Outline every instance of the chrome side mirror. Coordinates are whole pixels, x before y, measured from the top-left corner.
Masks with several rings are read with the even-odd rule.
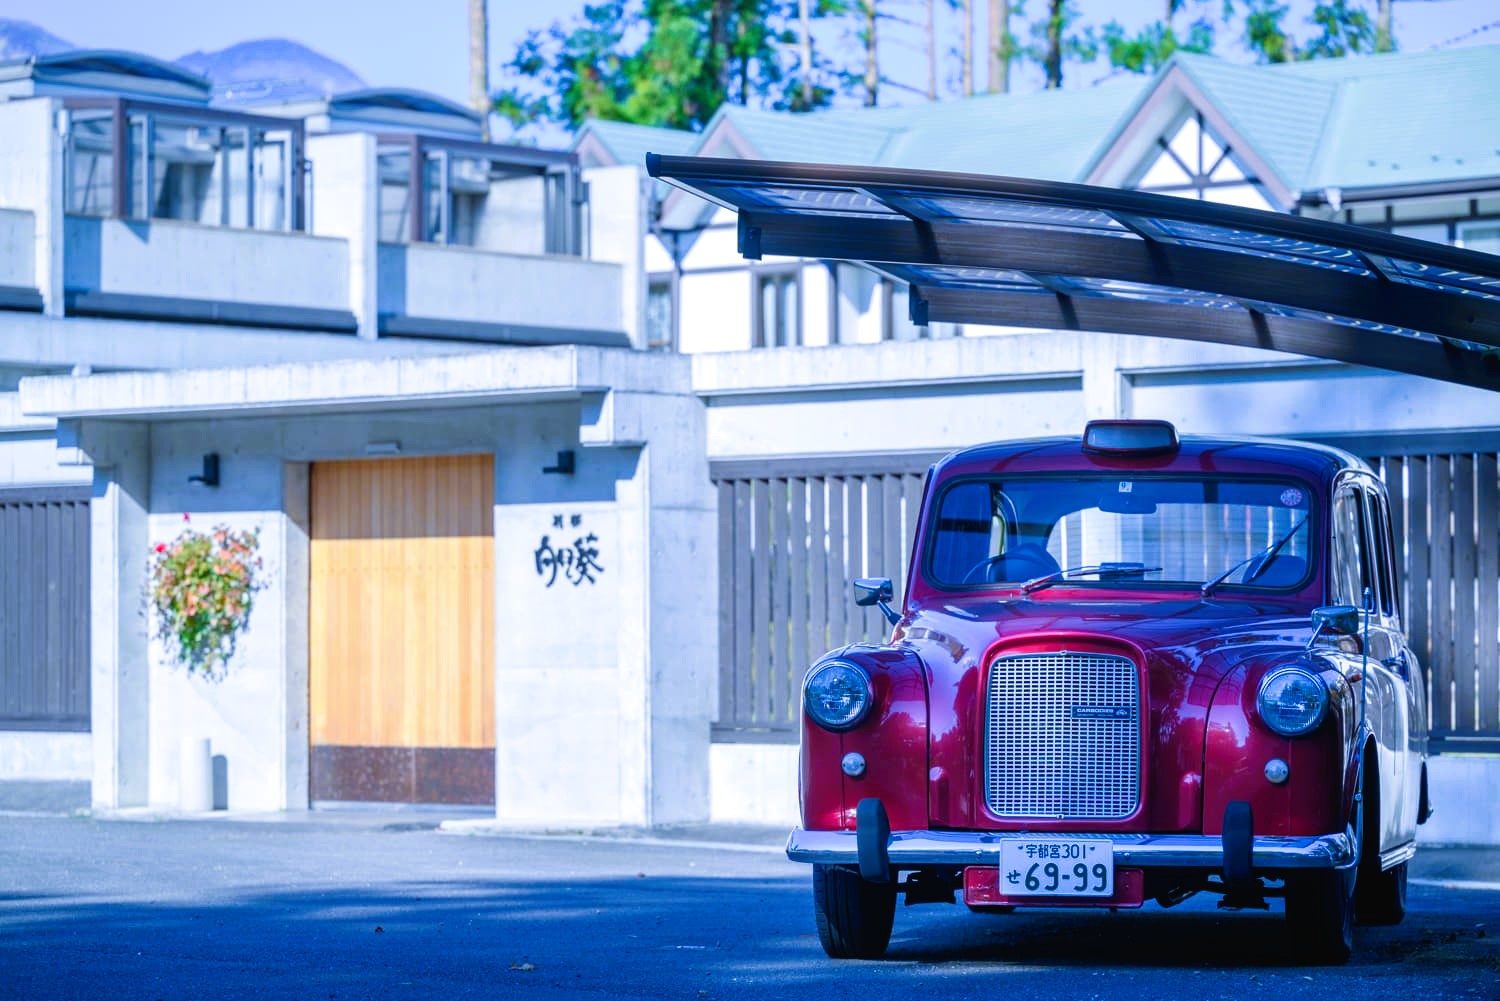
[[[892,581],[888,578],[860,578],[853,581],[853,586],[856,592],[855,604],[862,607],[878,606],[889,623],[893,625],[900,621],[900,616],[887,604],[895,597]]]
[[[1353,636],[1357,635],[1360,627],[1360,613],[1357,607],[1350,605],[1334,605],[1315,608],[1310,616],[1317,632],[1327,631],[1340,635]]]
[[[1315,608],[1310,615],[1314,628],[1305,649],[1312,649],[1322,635],[1326,632],[1341,639],[1358,641],[1361,621],[1360,612],[1356,606],[1348,605],[1334,605]]]
[[[853,586],[856,592],[855,602],[857,606],[865,607],[876,605],[882,601],[891,601],[894,596],[892,581],[888,578],[861,578],[853,580]]]

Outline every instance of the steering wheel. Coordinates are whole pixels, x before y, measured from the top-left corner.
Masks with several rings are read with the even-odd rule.
[[[980,561],[972,566],[964,575],[961,584],[986,583],[992,583],[988,579],[988,572],[991,567],[1010,558],[1010,554],[999,554]],[[983,571],[982,577],[976,578],[976,573]]]

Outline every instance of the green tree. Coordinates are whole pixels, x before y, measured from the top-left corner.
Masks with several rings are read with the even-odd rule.
[[[1324,58],[1339,58],[1349,55],[1394,50],[1395,44],[1387,23],[1383,39],[1375,22],[1361,4],[1340,0],[1318,3],[1306,23],[1316,31],[1300,41],[1283,26],[1289,8],[1276,0],[1247,0],[1244,41],[1261,63],[1277,63]]]
[[[590,117],[677,128],[701,128],[723,103],[777,102],[784,75],[780,53],[795,42],[783,0],[604,0],[586,5],[578,17],[529,34],[502,69],[507,85],[495,95],[495,110],[519,128],[534,122],[553,122],[575,127]]]
[[[1064,63],[1069,62],[1092,62],[1098,55],[1098,44],[1093,26],[1078,27],[1079,14],[1073,0],[1048,0],[1046,16],[1031,25],[1034,42],[1026,54],[1043,67],[1045,80],[1045,90],[1062,88]]]
[[[1215,38],[1215,26],[1212,18],[1202,13],[1188,25],[1185,35],[1179,35],[1175,20],[1187,5],[1187,0],[1165,0],[1164,17],[1159,21],[1148,24],[1135,34],[1129,34],[1119,22],[1112,20],[1102,29],[1101,40],[1112,67],[1136,73],[1152,73],[1165,64],[1176,50],[1207,53],[1212,51]]]

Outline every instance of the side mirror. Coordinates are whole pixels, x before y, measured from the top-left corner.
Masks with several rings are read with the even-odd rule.
[[[1360,616],[1358,607],[1350,605],[1337,605],[1316,607],[1312,613],[1312,622],[1318,631],[1326,630],[1335,634],[1353,636],[1358,634],[1360,626]]]
[[[855,602],[857,606],[866,607],[876,605],[882,601],[889,601],[893,599],[894,594],[892,581],[887,578],[860,578],[853,580],[853,586],[856,592]]]
[[[892,581],[887,578],[861,578],[853,580],[853,585],[856,592],[855,604],[862,607],[877,605],[889,623],[893,626],[900,621],[900,616],[887,604],[895,597]]]

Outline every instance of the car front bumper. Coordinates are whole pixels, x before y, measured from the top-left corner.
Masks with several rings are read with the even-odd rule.
[[[1223,869],[1225,861],[1225,843],[1219,835],[1087,834],[915,830],[891,832],[885,851],[892,869],[944,866],[999,865],[1000,842],[1008,838],[1057,836],[1072,839],[1100,839],[1112,842],[1115,866],[1125,868]],[[1320,869],[1343,869],[1357,862],[1354,838],[1347,832],[1307,837],[1257,836],[1251,840],[1251,865],[1255,870]],[[836,865],[858,865],[861,857],[855,831],[808,831],[798,827],[792,831],[785,850],[792,861]]]

